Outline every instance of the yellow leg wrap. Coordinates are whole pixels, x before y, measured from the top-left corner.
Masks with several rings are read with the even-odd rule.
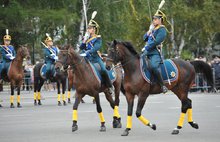
[[[41,94],[42,93],[38,92],[38,97],[37,95],[38,100],[41,100]]]
[[[65,94],[62,94],[62,100],[65,101],[66,99],[66,98]]]
[[[101,122],[105,122],[104,116],[102,112],[100,114],[99,112],[99,117]]]
[[[10,103],[13,103],[14,101],[14,96],[10,96]]]
[[[115,106],[114,109],[114,117],[120,118],[120,115],[118,111],[118,106]]]
[[[127,124],[126,128],[130,128],[131,130],[132,126],[132,116],[127,116]]]
[[[58,93],[57,100],[58,101],[60,101],[61,97],[60,93],[59,95]]]
[[[177,125],[182,127],[184,122],[185,113],[181,113],[180,116],[178,123],[179,124]]]
[[[187,110],[188,118],[188,122],[193,122],[192,115],[192,108],[191,108]]]
[[[141,115],[141,116],[138,117],[138,118],[144,125],[148,125],[149,124],[149,120],[148,120]]]
[[[67,96],[68,98],[69,100],[71,95],[70,92],[69,90]]]
[[[78,119],[78,115],[77,110],[73,110],[72,119],[73,121],[77,121]]]
[[[37,98],[37,94],[38,93],[34,92],[34,100],[38,99]]]
[[[20,103],[20,95],[17,95],[17,103]]]

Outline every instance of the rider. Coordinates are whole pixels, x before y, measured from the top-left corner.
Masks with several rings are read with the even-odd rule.
[[[80,47],[80,49],[85,50],[85,52],[87,59],[93,63],[98,63],[100,65],[103,76],[105,76],[106,86],[108,89],[109,93],[113,94],[113,88],[112,83],[108,75],[107,70],[100,56],[99,57],[98,51],[101,47],[102,46],[102,42],[101,35],[98,35],[99,31],[99,27],[100,28],[97,22],[92,19],[91,19],[88,25],[87,32],[86,32],[82,43]]]
[[[55,75],[55,70],[54,65],[56,60],[57,62],[58,58],[58,50],[54,45],[53,47],[53,42],[51,37],[47,34],[46,33],[47,38],[45,39],[45,43],[46,45],[44,49],[44,53],[46,68],[46,78],[48,79],[51,77],[50,72],[54,78]]]
[[[143,51],[142,58],[143,56],[144,60],[143,59],[145,70],[146,68],[145,56],[147,56],[150,62],[151,68],[153,72],[153,74],[157,77],[159,85],[160,85],[163,92],[163,93],[167,92],[168,89],[167,88],[164,84],[163,79],[161,74],[161,70],[160,66],[162,62],[160,50],[161,46],[162,48],[162,43],[165,39],[167,34],[167,30],[165,26],[163,24],[166,17],[164,13],[162,11],[158,10],[153,17],[153,23],[151,24],[147,33],[145,33],[144,38],[143,36],[145,42],[146,40],[146,44],[145,47],[141,50]]]
[[[16,53],[14,48],[11,44],[10,46],[11,38],[11,36],[9,34],[8,29],[6,29],[6,35],[3,37],[4,45],[0,45],[0,51],[1,55],[2,59],[1,57],[0,70],[0,77],[1,79],[1,74],[3,70],[7,70],[7,67],[9,67],[9,65],[15,57],[16,55]]]

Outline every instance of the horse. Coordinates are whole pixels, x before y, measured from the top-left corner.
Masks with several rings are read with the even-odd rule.
[[[69,65],[72,69],[73,77],[73,84],[76,90],[75,95],[75,101],[73,107],[73,113],[72,118],[73,122],[72,127],[72,132],[78,130],[78,123],[77,125],[78,118],[78,114],[77,110],[81,99],[87,94],[95,99],[97,112],[98,112],[101,124],[100,130],[101,132],[106,131],[104,115],[103,115],[101,106],[100,102],[99,93],[104,92],[106,98],[110,104],[113,110],[114,108],[113,119],[113,128],[121,128],[121,119],[120,115],[118,111],[118,106],[114,105],[116,104],[107,88],[106,86],[99,82],[99,81],[93,73],[92,67],[89,65],[91,64],[85,57],[81,57],[78,53],[75,52],[73,48],[69,45],[59,52],[58,59],[57,63],[61,63],[63,66],[61,70],[63,69],[65,70]],[[120,86],[121,82],[120,81],[116,81],[113,84],[115,88],[116,91],[120,90],[119,86]],[[118,78],[115,80],[121,79],[122,78]],[[119,95],[119,93],[118,93],[114,95]],[[118,83],[116,82],[120,82],[120,84]]]
[[[127,115],[127,125],[125,130],[123,131],[122,136],[128,136],[129,132],[132,127],[132,119],[133,107],[135,95],[139,96],[138,97],[138,102],[136,112],[136,116],[144,125],[148,126],[154,130],[156,130],[156,125],[151,123],[141,113],[149,94],[157,94],[162,92],[162,90],[158,83],[154,83],[148,82],[143,78],[142,71],[140,64],[141,59],[139,54],[138,54],[133,46],[130,42],[124,42],[115,40],[109,43],[108,52],[108,58],[112,59],[116,63],[120,62],[124,70],[124,82],[125,94],[128,106]],[[199,125],[193,120],[192,113],[192,101],[188,97],[188,92],[194,80],[195,76],[195,69],[193,65],[189,62],[178,59],[170,59],[174,63],[178,70],[178,74],[177,79],[173,81],[170,85],[166,82],[165,84],[169,90],[170,90],[178,97],[182,104],[181,109],[181,114],[176,128],[172,132],[172,134],[178,134],[180,130],[183,126],[184,120],[186,113],[188,114],[188,122],[193,128],[198,129]],[[210,78],[211,73],[206,73],[206,78]],[[174,72],[170,74],[175,76]],[[195,66],[196,68],[201,67],[199,66]]]
[[[39,63],[35,65],[34,70],[34,105],[42,105],[41,98],[41,94],[40,92],[43,85],[46,80],[46,78],[40,74],[43,69],[43,65],[44,66],[46,65],[43,63]],[[63,105],[66,106],[66,104],[67,106],[65,93],[66,87],[67,71],[56,71],[56,73],[55,77],[52,77],[52,76],[48,79],[52,82],[56,82],[57,86],[57,91],[58,97],[57,95],[58,106],[60,106],[62,105],[61,101],[61,97],[60,92],[61,94],[60,87],[61,89],[60,85],[62,85],[62,97]],[[55,68],[58,68],[56,67],[61,66],[60,64],[56,64]]]
[[[22,107],[20,101],[20,90],[23,80],[24,76],[23,61],[26,58],[30,58],[29,52],[26,46],[20,46],[17,51],[17,54],[14,60],[10,63],[8,71],[4,70],[1,75],[2,79],[6,82],[10,82],[11,93],[10,100],[10,108],[14,108],[14,92],[15,86],[17,89],[17,107],[20,108]]]

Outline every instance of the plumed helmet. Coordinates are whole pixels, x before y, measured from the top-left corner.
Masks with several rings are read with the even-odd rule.
[[[162,18],[162,21],[165,21],[166,20],[166,16],[161,10],[157,10],[157,11],[153,17],[154,18],[158,18],[158,19]]]
[[[46,37],[45,42],[46,43],[53,40],[52,39],[49,35],[50,34],[46,33]]]
[[[3,38],[3,40],[11,40],[11,35],[10,37],[9,32],[7,28],[6,30],[6,34]]]
[[[92,27],[96,28],[96,34],[100,33],[99,32],[99,29],[100,27],[98,23],[94,20],[93,20],[95,17],[97,13],[97,11],[94,11],[92,14],[91,20],[89,22],[88,27]]]

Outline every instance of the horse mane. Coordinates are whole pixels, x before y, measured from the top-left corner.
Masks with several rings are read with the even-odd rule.
[[[140,57],[136,50],[135,51],[135,47],[131,44],[133,43],[126,41],[120,43],[125,46],[133,55],[138,57],[139,59]]]

